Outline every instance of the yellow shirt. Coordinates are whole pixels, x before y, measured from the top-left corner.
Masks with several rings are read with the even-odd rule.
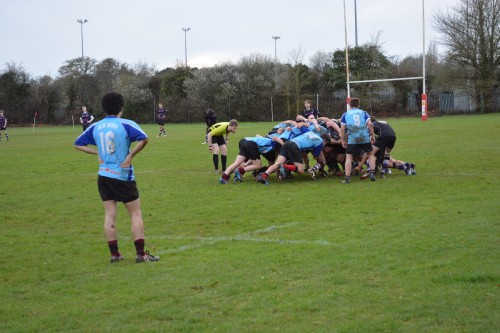
[[[223,136],[223,135],[228,133],[228,130],[229,122],[219,122],[221,123],[217,123],[209,128],[209,132],[212,136]]]

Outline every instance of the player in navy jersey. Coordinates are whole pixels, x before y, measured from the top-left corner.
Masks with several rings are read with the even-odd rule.
[[[160,128],[159,132],[160,133],[156,136],[159,137],[162,135],[163,132],[163,136],[167,136],[165,128],[165,126],[167,110],[163,108],[162,104],[160,104],[158,105],[159,109],[158,111],[157,118],[158,124]]]
[[[391,159],[391,154],[396,142],[396,133],[392,127],[386,121],[379,121],[372,117],[371,119],[374,128],[374,132],[377,137],[373,145],[373,151],[376,156],[380,156],[382,160],[382,166],[380,174],[381,178],[384,178],[386,173],[388,173],[389,166],[405,171],[406,175],[416,174],[415,168],[416,170],[415,164],[406,162],[398,163],[402,161]]]
[[[201,143],[203,144],[207,144],[208,141],[207,138],[209,131],[210,127],[216,124],[217,122],[217,116],[215,116],[215,114],[213,110],[209,109],[205,109],[204,112],[204,116],[206,124],[206,128],[205,141]]]
[[[2,110],[0,110],[0,142],[1,140],[1,132],[3,131],[5,132],[6,140],[9,141],[9,138],[7,130],[7,119],[4,115],[4,111]]]
[[[219,181],[220,184],[228,184],[231,174],[234,170],[235,176],[235,182],[242,181],[245,172],[250,171],[259,170],[262,166],[260,155],[264,156],[272,165],[276,157],[275,148],[283,146],[283,142],[277,135],[272,138],[258,136],[256,137],[246,137],[239,142],[240,151],[233,164],[232,164],[223,172]],[[246,166],[241,165],[246,161],[250,161],[252,163]]]
[[[123,96],[113,91],[102,96],[101,105],[107,115],[104,119],[92,125],[75,140],[75,148],[86,153],[97,155],[99,159],[98,182],[98,190],[104,205],[105,213],[104,229],[111,255],[111,262],[117,262],[123,259],[118,247],[116,225],[117,202],[123,202],[128,211],[131,221],[131,226],[136,252],[136,262],[156,261],[160,259],[144,251],[144,223],[142,217],[139,194],[136,184],[132,160],[147,144],[148,138],[145,132],[133,121],[121,118],[124,104]],[[132,142],[137,142],[131,151],[130,147]],[[93,144],[96,148],[88,147]]]
[[[341,120],[341,136],[343,147],[346,148],[345,175],[344,183],[349,184],[352,168],[353,157],[364,153],[368,154],[369,167],[370,169],[369,174],[372,181],[376,180],[374,175],[375,167],[375,157],[373,153],[372,145],[375,141],[373,126],[371,122],[370,117],[366,111],[359,109],[360,103],[359,98],[351,98],[350,103],[351,109],[343,114]],[[346,138],[346,129],[348,130],[347,140]]]
[[[302,116],[308,119],[312,116],[312,118],[313,116],[316,120],[320,115],[319,111],[311,106],[312,104],[310,100],[305,100],[304,103],[305,108],[302,112]]]
[[[82,112],[80,117],[80,121],[82,125],[83,131],[85,131],[91,124],[94,119],[93,115],[88,112],[86,106],[82,106]]]
[[[326,164],[329,168],[329,173],[333,175],[337,175],[339,176],[343,174],[339,166],[343,166],[345,161],[345,149],[342,145],[342,142],[340,138],[340,121],[336,119],[331,119],[320,117],[318,120],[318,122],[324,121],[329,133],[331,137],[331,141],[326,143],[323,150],[325,155]]]

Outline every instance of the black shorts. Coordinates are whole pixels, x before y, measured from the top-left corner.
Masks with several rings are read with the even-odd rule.
[[[374,146],[378,147],[380,150],[385,151],[385,148],[388,148],[393,149],[395,145],[396,139],[396,137],[394,136],[390,136],[388,137],[381,137],[377,138],[374,144]]]
[[[283,144],[279,154],[280,155],[285,157],[287,161],[289,161],[293,163],[297,163],[304,164],[302,152],[301,151],[295,142],[291,141],[288,141]]]
[[[102,201],[107,201],[111,200],[126,203],[131,202],[139,198],[139,193],[135,181],[124,181],[98,175],[98,190],[101,197]]]
[[[373,149],[371,143],[367,143],[363,144],[348,144],[346,148],[346,154],[350,154],[354,156],[361,155],[366,152],[367,153],[371,152]]]
[[[3,131],[1,130],[6,131],[7,130],[6,127],[0,127],[0,131]]]
[[[243,139],[240,141],[239,148],[240,148],[239,155],[244,156],[248,159],[251,160],[260,160],[260,154],[259,152],[257,143],[253,141],[250,141]]]
[[[219,144],[217,145],[221,146],[226,144],[225,139],[223,135],[219,136],[212,136],[212,144]]]
[[[158,125],[162,126],[165,125],[166,120],[164,119],[158,119]]]

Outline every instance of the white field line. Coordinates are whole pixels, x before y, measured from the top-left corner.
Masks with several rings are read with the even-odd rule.
[[[195,237],[173,236],[156,236],[148,237],[148,239],[186,240],[191,241],[195,241],[195,243],[161,251],[154,251],[158,254],[165,254],[178,253],[203,247],[215,244],[220,242],[235,241],[257,242],[262,243],[271,243],[289,245],[317,245],[328,246],[334,244],[330,242],[321,240],[312,241],[304,240],[288,240],[277,238],[262,238],[254,237],[252,236],[271,232],[275,230],[294,226],[299,224],[299,222],[293,222],[278,226],[271,226],[267,228],[260,229],[239,235],[235,236],[205,237]]]

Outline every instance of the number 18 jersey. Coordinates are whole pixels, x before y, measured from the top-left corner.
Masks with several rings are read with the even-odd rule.
[[[132,165],[126,168],[120,167],[120,163],[124,162],[130,151],[130,146],[132,142],[141,141],[148,138],[145,132],[133,121],[112,116],[108,116],[102,120],[92,125],[76,139],[75,145],[80,146],[93,145],[97,146],[99,157],[103,163],[100,164],[98,174],[105,177],[117,179],[125,181],[131,181],[135,180],[134,170]]]

